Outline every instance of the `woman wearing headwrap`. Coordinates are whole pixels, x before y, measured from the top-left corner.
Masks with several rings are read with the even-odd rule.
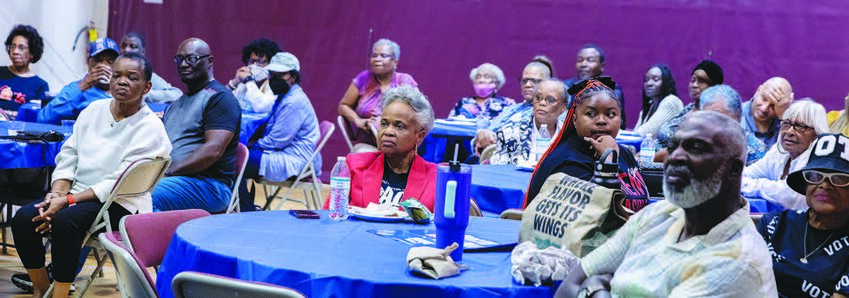
[[[593,176],[595,163],[605,150],[610,149],[618,152],[619,177],[622,190],[626,197],[624,206],[636,212],[648,203],[648,192],[639,170],[639,165],[630,150],[616,143],[615,138],[618,133],[621,120],[618,100],[613,90],[615,83],[608,76],[586,80],[569,88],[568,93],[573,96],[574,101],[567,113],[565,123],[566,127],[562,129],[537,166],[533,174],[525,202],[525,207],[536,197],[548,177],[555,173],[564,173],[576,178],[589,181]]]
[[[692,100],[692,102],[685,106],[679,114],[670,120],[658,130],[657,136],[658,144],[665,148],[669,140],[683,121],[686,114],[693,110],[697,110],[699,105],[699,100],[701,92],[710,87],[724,82],[724,74],[722,68],[716,63],[710,60],[703,60],[696,66],[691,74],[691,79],[688,85],[689,94]]]

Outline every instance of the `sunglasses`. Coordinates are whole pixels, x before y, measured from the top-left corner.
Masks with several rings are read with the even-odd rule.
[[[831,184],[836,187],[844,187],[849,186],[849,174],[841,173],[825,173],[813,170],[805,170],[802,174],[806,182],[813,185],[818,185],[823,183],[827,178]]]

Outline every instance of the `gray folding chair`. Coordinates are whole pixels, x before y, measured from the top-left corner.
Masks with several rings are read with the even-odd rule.
[[[176,275],[172,283],[172,288],[175,298],[194,297],[257,297],[280,298],[302,298],[306,296],[292,289],[280,286],[270,284],[246,281],[214,275],[185,271]]]

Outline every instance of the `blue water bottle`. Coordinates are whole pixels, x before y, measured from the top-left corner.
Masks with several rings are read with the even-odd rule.
[[[469,218],[471,178],[472,173],[470,165],[460,164],[456,159],[448,164],[442,164],[438,165],[437,177],[434,221],[437,229],[436,233],[437,239],[436,247],[441,249],[455,243],[460,246],[450,254],[454,261],[461,261],[465,235],[465,231],[468,225]]]

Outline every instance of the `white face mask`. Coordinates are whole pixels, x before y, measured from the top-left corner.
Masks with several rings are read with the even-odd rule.
[[[726,170],[726,165],[724,165],[713,174],[710,178],[703,180],[696,180],[690,170],[683,166],[668,166],[664,172],[663,189],[664,197],[671,203],[685,209],[696,207],[717,196],[722,185],[722,178],[725,174]],[[666,180],[667,176],[667,172],[673,172],[686,175],[691,183],[682,189],[676,189],[672,186],[667,184]]]
[[[266,80],[268,77],[268,71],[262,67],[259,66],[255,64],[248,65],[248,66],[251,72],[251,75],[254,77],[255,81],[260,82]]]

